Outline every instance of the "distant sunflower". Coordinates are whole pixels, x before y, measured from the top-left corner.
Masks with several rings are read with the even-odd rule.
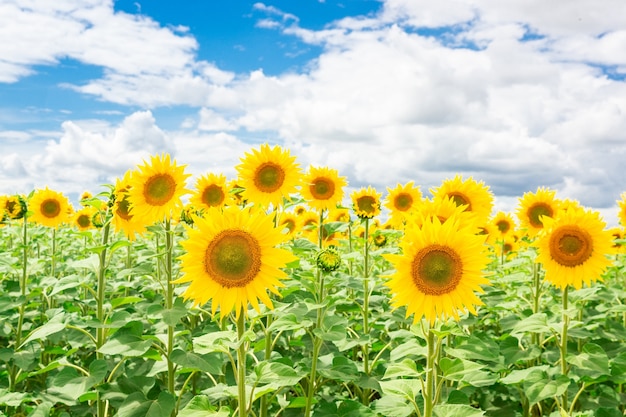
[[[414,181],[410,181],[404,185],[398,184],[393,189],[387,186],[387,191],[388,193],[384,201],[384,206],[390,210],[390,220],[393,225],[401,226],[405,223],[407,219],[417,208],[421,200],[422,196],[420,188],[414,185]]]
[[[188,238],[181,243],[186,252],[181,258],[182,277],[174,283],[191,283],[183,293],[184,299],[191,299],[197,305],[202,305],[211,300],[211,307],[213,314],[219,309],[222,317],[227,316],[234,308],[237,318],[242,310],[247,311],[249,303],[259,312],[259,300],[269,308],[273,308],[273,304],[266,291],[279,295],[277,288],[284,286],[280,281],[287,274],[281,269],[296,259],[290,251],[277,247],[289,238],[273,226],[272,218],[260,210],[245,212],[237,207],[228,207],[221,212],[214,210],[204,218],[196,218],[194,229],[187,228]]]
[[[516,226],[512,216],[508,213],[498,211],[491,221],[494,226],[496,232],[500,238],[511,235],[514,233]]]
[[[297,230],[298,220],[297,216],[293,213],[289,212],[283,212],[280,216],[278,227],[279,230],[291,237],[296,234]]]
[[[556,192],[540,186],[535,193],[528,192],[524,193],[523,197],[519,199],[518,207],[516,212],[517,216],[520,221],[520,227],[526,230],[530,237],[536,236],[538,232],[543,229],[543,225],[542,216],[554,218],[559,209],[560,203],[556,198]]]
[[[74,226],[80,231],[85,231],[93,228],[92,219],[93,215],[96,210],[94,207],[87,206],[82,208],[74,213],[72,217]]]
[[[319,239],[319,233],[318,229],[319,219],[319,214],[308,210],[297,216],[299,222],[298,226],[298,230],[301,236],[308,239],[314,243],[318,243]]]
[[[350,212],[348,208],[334,208],[328,212],[328,221],[333,222],[342,222],[349,223],[351,219],[350,218]]]
[[[34,222],[41,225],[55,228],[68,221],[69,200],[61,192],[50,190],[47,186],[45,189],[35,191],[28,204],[33,213],[30,219]]]
[[[554,219],[543,216],[544,232],[539,235],[538,240],[533,244],[539,249],[536,261],[542,264],[546,272],[545,279],[561,289],[571,285],[578,289],[582,288],[583,283],[589,285],[594,281],[599,280],[606,267],[610,265],[611,261],[606,255],[614,253],[613,238],[610,232],[604,229],[606,225],[597,212],[580,209],[561,210]]]
[[[414,324],[424,317],[432,324],[438,318],[444,320],[451,317],[459,321],[459,312],[465,309],[476,315],[475,306],[483,304],[475,293],[484,291],[480,285],[489,284],[483,273],[489,263],[484,238],[475,234],[472,227],[462,226],[458,218],[452,219],[442,224],[436,216],[419,227],[408,227],[400,243],[402,254],[388,254],[382,255],[392,263],[395,270],[386,283],[392,294],[391,304],[395,308],[406,306],[406,318],[413,314]]]
[[[411,219],[419,226],[435,217],[443,224],[449,219],[458,218],[463,225],[471,226],[475,226],[475,232],[479,232],[476,219],[476,213],[466,210],[467,205],[458,205],[452,197],[444,196],[437,199],[425,199],[420,202],[417,207],[416,213]]]
[[[230,180],[227,185],[228,193],[230,197],[226,204],[227,205],[232,205],[243,206],[248,202],[243,198],[243,194],[244,188],[235,180]]]
[[[190,202],[197,210],[213,208],[219,208],[224,206],[228,200],[228,188],[226,184],[226,177],[222,174],[209,173],[202,176],[197,179],[195,187],[196,191],[191,195]]]
[[[242,195],[244,199],[267,208],[271,205],[275,207],[281,206],[284,198],[290,199],[290,194],[296,192],[301,179],[301,171],[299,165],[295,162],[296,158],[288,151],[278,146],[271,147],[267,144],[262,144],[259,150],[253,149],[251,153],[246,153],[237,167],[239,182],[244,189]]]
[[[93,196],[92,193],[88,191],[84,191],[80,196],[79,199],[79,203],[84,206],[86,201],[87,200],[88,200],[94,197]]]
[[[451,198],[458,206],[467,205],[465,211],[475,213],[477,222],[483,222],[487,220],[491,213],[494,199],[489,187],[485,185],[482,181],[478,182],[471,177],[464,179],[460,175],[456,175],[453,179],[444,180],[440,187],[432,189],[433,199],[437,201],[447,197]]]
[[[112,223],[116,232],[123,231],[130,241],[134,241],[137,234],[141,235],[145,230],[145,225],[139,221],[131,212],[131,206],[129,200],[129,192],[131,185],[131,181],[132,171],[127,171],[122,178],[117,178],[114,190],[114,204],[112,210]]]
[[[183,205],[180,197],[190,191],[185,188],[185,179],[191,175],[184,173],[185,165],[178,166],[175,160],[171,161],[169,154],[164,154],[160,156],[152,156],[149,164],[145,162],[132,174],[128,194],[129,202],[132,208],[133,217],[145,225],[150,225],[171,216],[174,210],[181,210]]]
[[[622,227],[614,227],[609,229],[609,233],[610,232],[613,239],[613,248],[620,252],[623,252],[625,248],[626,250],[626,245],[622,244],[621,241],[622,240],[626,237],[626,232],[624,228]]]
[[[15,220],[23,218],[27,211],[27,204],[25,199],[20,195],[13,195],[11,196],[7,196],[4,201],[4,208],[9,218]]]
[[[619,209],[618,216],[619,223],[624,227],[626,227],[626,193],[622,193],[621,196],[621,200],[617,201]]]
[[[344,192],[343,188],[347,186],[347,181],[344,177],[340,177],[337,170],[326,167],[317,167],[311,166],[303,178],[302,185],[300,193],[310,208],[318,210],[327,210],[334,209],[342,201]]]
[[[371,219],[381,213],[381,193],[378,193],[375,189],[370,186],[366,188],[361,188],[360,190],[354,191],[351,195],[352,204],[353,210],[356,216],[362,219]]]

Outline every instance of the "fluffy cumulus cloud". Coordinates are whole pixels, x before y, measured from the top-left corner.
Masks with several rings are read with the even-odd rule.
[[[620,165],[626,151],[626,3],[620,0],[574,0],[566,6],[537,0],[487,0],[431,2],[420,0],[385,0],[376,14],[345,18],[316,31],[301,26],[298,17],[268,4],[258,3],[252,8],[267,15],[256,26],[320,47],[322,52],[301,71],[269,76],[261,69],[243,74],[234,74],[196,57],[198,45],[191,31],[163,27],[149,18],[114,12],[110,0],[18,1],[8,0],[0,4],[0,15],[13,17],[0,30],[0,39],[26,25],[49,27],[44,36],[34,30],[14,43],[0,43],[0,81],[13,82],[31,72],[34,65],[52,65],[66,56],[104,69],[103,76],[70,88],[105,101],[148,108],[183,105],[192,109],[179,131],[163,132],[150,112],[133,113],[118,126],[98,131],[88,130],[73,122],[64,123],[61,137],[47,145],[45,154],[30,160],[46,173],[63,164],[69,167],[65,179],[118,172],[149,152],[171,150],[196,173],[212,170],[234,174],[233,166],[250,145],[250,138],[283,144],[299,157],[301,164],[327,165],[338,169],[356,187],[372,184],[381,191],[413,179],[424,191],[457,173],[484,181],[498,197],[497,208],[513,210],[517,197],[542,185],[558,190],[560,197],[574,198],[597,209],[610,210],[626,184],[626,175]],[[2,158],[17,171],[21,169],[10,155]],[[33,167],[24,162],[22,168],[30,173]]]

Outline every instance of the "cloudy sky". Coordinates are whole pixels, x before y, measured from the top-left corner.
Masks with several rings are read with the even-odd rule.
[[[513,211],[523,193],[543,186],[557,190],[558,197],[575,199],[602,212],[608,224],[616,224],[616,202],[626,187],[626,2],[622,0],[300,0],[252,1],[184,0],[179,2],[154,0],[1,0],[0,5],[0,193],[25,193],[46,185],[75,199],[85,189],[95,193],[153,154],[169,152],[195,176],[213,171],[234,179],[236,165],[244,153],[264,142],[288,147],[305,169],[310,164],[329,166],[346,176],[352,189],[371,185],[384,194],[387,187],[413,180],[424,192],[457,174],[483,181],[496,196],[496,210]]]

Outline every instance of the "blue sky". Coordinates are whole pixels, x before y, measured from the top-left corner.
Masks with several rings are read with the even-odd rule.
[[[371,185],[382,191],[413,180],[425,193],[456,173],[485,182],[496,196],[496,210],[513,211],[520,196],[541,186],[557,190],[558,197],[575,199],[602,212],[609,224],[616,223],[616,201],[626,189],[626,174],[622,168],[626,147],[626,4],[621,0],[573,0],[566,3],[534,0],[441,0],[344,0],[217,1],[7,0],[0,3],[0,193],[24,193],[47,185],[75,198],[84,190],[96,191],[154,153],[169,152],[194,175],[219,171],[233,178],[240,156],[263,141],[288,147],[304,168],[311,164],[332,166],[348,179],[351,189]]]

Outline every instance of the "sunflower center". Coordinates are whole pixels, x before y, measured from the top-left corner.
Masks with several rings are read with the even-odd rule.
[[[326,178],[317,178],[309,185],[309,189],[314,199],[319,200],[326,200],[330,198],[334,195],[335,190],[335,186],[334,182]]]
[[[147,203],[153,206],[162,206],[170,201],[174,195],[176,190],[176,182],[170,174],[164,173],[166,174],[157,174],[149,178],[144,185],[144,196]]]
[[[227,288],[238,287],[244,287],[257,276],[261,268],[261,249],[257,240],[250,234],[242,230],[225,230],[221,232],[211,241],[206,250],[204,264],[207,274],[215,281]]]
[[[217,185],[214,184],[207,186],[204,190],[202,194],[202,200],[208,207],[218,206],[224,201],[225,197],[222,187]]]
[[[376,199],[371,196],[362,196],[357,199],[357,206],[360,211],[369,214],[375,213],[377,208],[377,203]]]
[[[533,227],[539,228],[543,228],[543,224],[540,219],[542,215],[548,216],[549,217],[553,217],[553,209],[549,205],[545,203],[539,202],[530,207],[527,211],[527,215],[530,223]]]
[[[463,194],[458,192],[452,192],[447,195],[454,201],[454,203],[458,206],[467,205],[466,211],[470,211],[472,210],[472,206],[470,201],[468,197]]]
[[[509,222],[505,220],[501,220],[496,223],[496,225],[498,229],[501,233],[505,233],[509,231],[511,227],[510,223]]]
[[[89,227],[91,223],[90,218],[90,216],[86,215],[79,215],[76,221],[79,226],[83,228]]]
[[[125,196],[120,200],[118,200],[117,208],[115,213],[119,217],[127,221],[131,220],[133,216],[130,213],[130,204],[127,198],[127,196]]]
[[[58,201],[54,199],[47,199],[42,202],[40,206],[41,212],[42,215],[48,218],[54,218],[59,215],[61,211],[61,207]]]
[[[280,188],[283,184],[285,179],[285,172],[280,165],[270,162],[264,163],[258,168],[254,177],[254,183],[257,188],[258,189],[263,192],[270,193],[274,192]]]
[[[292,219],[288,219],[282,222],[282,226],[288,230],[288,233],[293,233],[293,232],[295,228],[295,223]]]
[[[397,210],[402,211],[406,211],[410,209],[412,205],[413,201],[413,199],[409,194],[405,193],[401,193],[395,198],[394,202],[394,206]]]
[[[420,250],[416,255],[412,264],[412,275],[413,281],[419,290],[423,293],[429,295],[440,295],[448,293],[454,290],[457,286],[461,279],[462,273],[462,261],[457,252],[447,246],[437,244],[433,244]]]
[[[505,243],[502,245],[502,249],[505,254],[507,254],[511,252],[513,248],[511,244],[509,243]]]
[[[560,227],[552,233],[549,241],[549,245],[551,257],[558,263],[567,267],[575,267],[580,265],[587,261],[591,256],[593,251],[593,241],[591,235],[586,231],[575,225],[568,225]]]

